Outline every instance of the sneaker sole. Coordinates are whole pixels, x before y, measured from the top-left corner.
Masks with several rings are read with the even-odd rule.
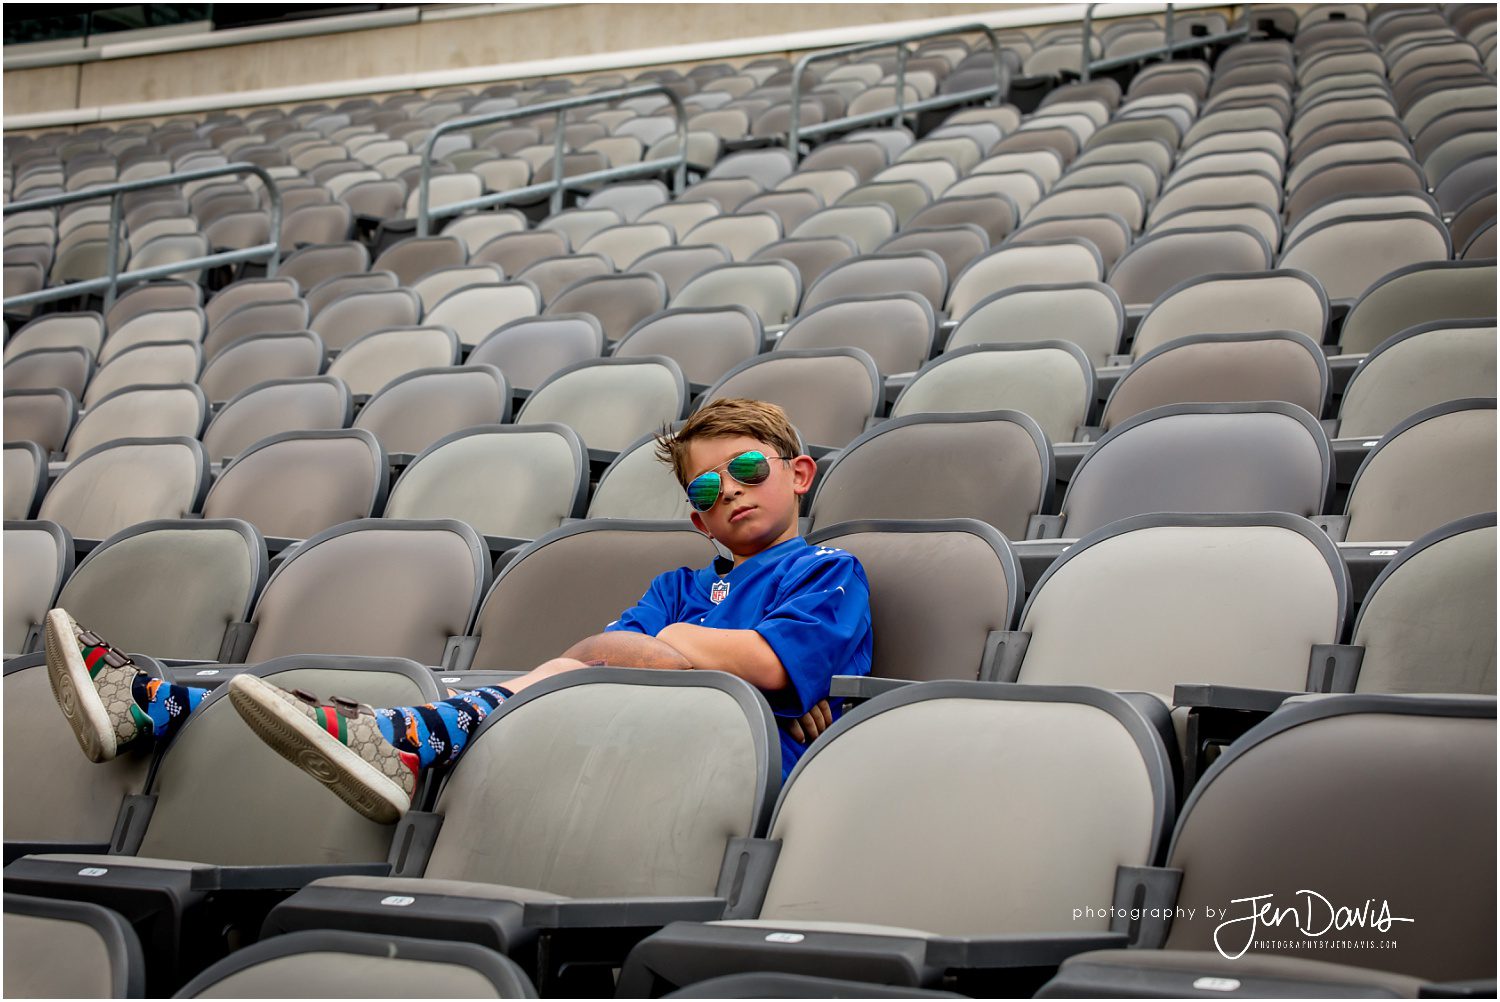
[[[370,820],[383,824],[395,823],[408,807],[407,799],[396,785],[305,715],[292,707],[257,676],[241,675],[233,680],[229,694],[230,700],[245,722],[271,749],[321,783],[353,809]],[[393,799],[390,791],[395,791],[401,799]]]
[[[49,680],[55,699],[84,753],[92,762],[101,763],[114,758],[117,751],[117,740],[106,709],[96,690],[78,647],[71,620],[63,610],[55,609],[48,612],[44,620],[45,654]]]

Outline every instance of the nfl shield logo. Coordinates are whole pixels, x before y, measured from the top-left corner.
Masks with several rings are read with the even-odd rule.
[[[717,605],[723,601],[728,595],[730,588],[729,582],[723,580],[719,580],[712,585],[710,597],[712,602]]]

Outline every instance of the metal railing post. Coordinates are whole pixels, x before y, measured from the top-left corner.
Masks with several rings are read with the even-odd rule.
[[[107,254],[107,274],[5,298],[0,305],[7,310],[96,292],[103,293],[106,310],[112,305],[121,286],[218,265],[266,258],[267,275],[274,275],[279,264],[282,203],[279,189],[269,172],[255,163],[237,162],[188,170],[161,176],[111,184],[6,204],[0,211],[5,216],[107,198],[111,199],[111,208]],[[237,174],[254,174],[267,187],[270,197],[271,236],[268,242],[244,249],[220,252],[147,268],[120,273],[123,195],[136,191]]]
[[[416,232],[420,236],[430,235],[433,219],[455,215],[468,210],[503,205],[550,196],[551,211],[558,211],[567,190],[595,183],[647,175],[666,170],[673,171],[673,193],[680,193],[686,185],[687,149],[686,107],[679,95],[663,84],[642,84],[444,122],[431,129],[423,148],[418,197]],[[434,207],[431,203],[432,160],[438,138],[446,134],[517,119],[531,118],[557,112],[557,147],[554,151],[554,178],[550,181]],[[676,155],[587,173],[571,178],[563,178],[566,148],[563,138],[565,113],[576,108],[611,103],[655,94],[665,95],[673,108],[677,121],[678,151]]]
[[[1174,3],[1167,3],[1165,13],[1165,43],[1168,49],[1166,56],[1167,61],[1173,61],[1176,50],[1174,46],[1176,40],[1173,33],[1174,29]]]
[[[906,74],[906,66],[908,49],[904,43],[898,43],[896,47],[897,55],[896,84],[896,113],[893,120],[893,127],[899,127],[903,125],[904,113],[904,97]]]
[[[1091,3],[1086,6],[1083,21],[1083,28],[1081,62],[1081,80],[1087,82],[1091,79],[1092,63],[1093,13],[1097,4]]]

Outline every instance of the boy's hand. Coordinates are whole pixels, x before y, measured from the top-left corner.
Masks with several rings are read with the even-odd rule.
[[[810,709],[809,713],[797,720],[792,720],[785,724],[788,732],[798,743],[809,744],[832,725],[831,711],[826,700],[823,700]]]

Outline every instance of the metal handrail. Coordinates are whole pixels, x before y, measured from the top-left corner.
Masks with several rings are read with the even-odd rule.
[[[891,118],[898,124],[908,113],[965,103],[979,98],[992,96],[998,101],[1007,94],[1009,86],[1009,70],[1003,64],[998,38],[993,29],[983,23],[972,23],[894,38],[861,43],[808,53],[799,58],[792,70],[790,117],[787,142],[794,164],[800,159],[800,141],[803,136],[817,135]],[[862,115],[833,120],[803,130],[800,120],[803,76],[809,64],[891,47],[897,51],[896,103],[892,108]],[[996,81],[994,86],[933,98],[907,105],[905,101],[905,81],[908,43],[981,31],[988,39],[994,54]]]
[[[551,194],[550,211],[555,213],[561,209],[564,190],[597,182],[651,174],[670,168],[674,170],[673,193],[679,193],[685,188],[687,156],[686,108],[678,94],[662,84],[642,84],[615,90],[569,98],[444,122],[435,127],[429,135],[423,149],[418,201],[417,236],[429,236],[432,218],[456,215],[467,210],[524,201],[541,194]],[[444,135],[485,125],[534,117],[549,112],[556,112],[555,146],[553,160],[554,176],[552,181],[435,207],[430,206],[430,188],[433,153],[437,140]],[[564,138],[565,112],[575,108],[616,102],[654,94],[667,96],[676,114],[678,147],[677,156],[614,167],[568,178],[562,176],[566,149]]]
[[[74,192],[10,203],[3,206],[3,216],[109,197],[111,206],[109,224],[108,271],[106,276],[74,282],[6,298],[0,304],[5,310],[105,290],[104,310],[112,306],[120,286],[167,276],[215,265],[233,263],[265,257],[267,261],[266,275],[273,275],[279,262],[282,213],[281,193],[270,173],[256,164],[239,162],[189,170],[162,176],[89,188]],[[245,173],[258,175],[270,194],[270,242],[243,249],[223,252],[124,273],[119,273],[122,214],[122,196],[133,192],[222,176]]]
[[[1090,81],[1093,72],[1114,69],[1148,59],[1164,56],[1170,61],[1177,52],[1208,45],[1248,38],[1251,31],[1251,4],[1241,4],[1243,26],[1219,34],[1187,38],[1180,41],[1173,41],[1174,3],[1165,4],[1165,30],[1166,44],[1156,48],[1113,58],[1094,60],[1090,59],[1093,35],[1093,12],[1099,3],[1091,3],[1086,6],[1083,22],[1081,80]]]

